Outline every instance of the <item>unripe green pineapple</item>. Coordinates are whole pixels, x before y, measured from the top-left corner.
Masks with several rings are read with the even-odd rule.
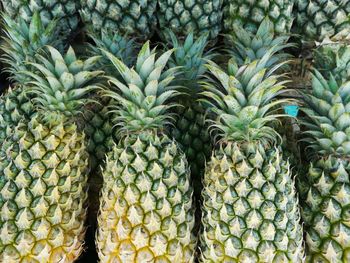
[[[90,154],[91,164],[93,171],[97,170],[104,160],[107,152],[111,150],[116,138],[114,125],[112,123],[111,117],[108,113],[111,99],[101,96],[101,94],[97,94],[94,98],[100,102],[98,104],[94,103],[89,107],[87,107],[84,115],[85,119],[84,128],[86,134],[89,140],[88,150]],[[106,75],[120,78],[120,75],[111,62],[102,50],[106,50],[115,56],[129,66],[133,64],[135,60],[135,51],[137,46],[133,39],[129,39],[115,32],[102,30],[99,34],[91,33],[90,36],[94,41],[94,45],[89,45],[89,55],[94,56],[101,56],[101,58],[96,66],[96,70],[102,68]]]
[[[289,33],[291,29],[294,17],[293,16],[293,12],[294,0],[273,0],[269,1],[263,0],[252,0],[248,1],[244,0],[227,0],[224,4],[224,30],[228,33],[233,31],[235,25],[242,27],[246,30],[255,33],[263,20],[267,17],[272,21],[276,33],[281,34]]]
[[[141,40],[150,38],[153,34],[157,23],[156,18],[156,14],[157,0],[106,0],[102,1],[96,0],[80,0],[81,4],[81,16],[83,21],[91,31],[99,32],[102,30],[109,30],[116,31],[123,35],[127,34],[127,35],[141,39]]]
[[[197,37],[205,33],[207,33],[210,39],[215,39],[218,35],[221,29],[223,0],[210,1],[206,0],[158,0],[159,7],[157,14],[161,35],[165,38],[170,38],[166,30],[170,30],[180,37],[185,37],[192,32]]]
[[[290,169],[289,163],[284,160],[278,143],[278,134],[269,124],[275,121],[279,116],[273,111],[287,101],[277,98],[284,87],[278,76],[274,74],[274,70],[269,69],[268,64],[274,51],[270,49],[262,58],[239,68],[233,59],[229,62],[228,68],[225,72],[212,62],[207,66],[215,79],[204,86],[207,90],[204,94],[213,106],[211,109],[216,116],[213,120],[212,129],[218,133],[218,146],[207,163],[204,177],[203,200],[202,233],[200,237],[201,245],[201,262],[303,262],[302,228],[299,223],[300,215],[298,208],[298,202]]]
[[[350,262],[350,220],[349,216],[350,198],[350,168],[349,164],[350,146],[350,133],[349,129],[350,121],[350,112],[348,107],[350,100],[349,82],[337,83],[334,77],[330,74],[328,80],[315,70],[313,74],[312,90],[303,94],[305,105],[303,110],[307,117],[304,121],[305,129],[305,136],[304,140],[308,145],[308,153],[310,164],[308,173],[300,179],[302,215],[305,224],[307,255],[307,262]]]
[[[177,115],[175,125],[170,127],[172,137],[181,144],[191,168],[191,174],[194,181],[196,196],[199,197],[201,189],[201,181],[204,170],[205,160],[211,156],[212,144],[206,121],[206,110],[204,106],[197,101],[201,91],[199,83],[206,70],[205,66],[206,60],[210,59],[216,54],[205,51],[208,43],[206,34],[201,36],[195,41],[194,34],[190,33],[183,41],[177,39],[173,32],[169,32],[172,41],[171,45],[175,50],[169,61],[169,67],[180,67],[179,74],[176,78],[176,84],[184,88],[184,95],[180,97],[179,101],[182,107],[176,109]]]
[[[342,0],[315,0],[311,1],[301,0],[296,0],[296,31],[301,35],[304,40],[311,41],[317,41],[322,42],[324,39],[329,38],[338,39],[347,38],[350,32],[350,2]]]
[[[329,79],[331,74],[335,78],[338,83],[344,83],[350,79],[350,47],[348,43],[342,43],[332,42],[330,43],[322,44],[315,49],[313,54],[314,56],[314,67],[327,79]]]
[[[45,26],[49,24],[52,20],[57,19],[60,21],[58,25],[60,33],[64,35],[64,36],[68,36],[70,32],[74,32],[77,28],[79,20],[79,16],[78,12],[79,8],[79,0],[49,0],[51,1],[43,0],[2,0],[3,7],[5,12],[14,20],[19,21],[19,19],[24,19],[28,24],[31,20],[33,15],[38,12]]]
[[[88,159],[85,136],[75,122],[77,115],[86,101],[85,97],[93,89],[97,88],[94,82],[96,77],[102,72],[91,70],[99,57],[93,57],[85,61],[78,60],[71,47],[63,57],[54,47],[48,47],[49,57],[38,56],[38,62],[31,65],[36,68],[37,72],[26,72],[31,79],[31,85],[27,90],[35,95],[34,101],[38,111],[29,119],[22,119],[13,130],[12,134],[6,138],[0,150],[0,262],[74,262],[82,252],[85,229],[84,225],[86,210]]]
[[[187,105],[183,108],[181,108],[177,111],[178,115],[177,121],[175,125],[171,130],[171,133],[175,140],[181,144],[191,168],[192,178],[195,182],[196,191],[200,191],[200,183],[204,169],[205,160],[210,157],[212,146],[211,139],[208,130],[208,126],[206,122],[206,114],[203,106],[198,103],[193,103],[193,105]]]
[[[168,111],[175,105],[170,102],[178,93],[172,84],[177,68],[165,69],[172,50],[156,58],[155,50],[150,50],[148,41],[140,51],[135,67],[131,69],[110,53],[106,53],[123,79],[110,78],[111,86],[118,91],[106,91],[107,95],[116,100],[114,115],[119,132],[120,140],[108,154],[105,168],[103,172],[103,185],[100,203],[100,212],[98,218],[98,228],[96,241],[101,262],[193,262],[196,240],[192,233],[194,225],[194,211],[192,203],[192,190],[189,179],[190,173],[185,156],[175,141],[169,138],[165,132],[165,127],[172,121]]]

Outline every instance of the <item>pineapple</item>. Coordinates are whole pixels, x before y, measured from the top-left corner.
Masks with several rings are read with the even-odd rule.
[[[94,171],[101,165],[107,152],[112,149],[113,143],[116,137],[113,125],[110,117],[108,113],[108,105],[110,105],[110,98],[104,98],[97,94],[96,99],[100,102],[99,104],[93,103],[92,107],[87,107],[85,114],[85,132],[89,140],[88,150],[90,154],[92,169]],[[98,63],[96,69],[103,69],[106,74],[120,79],[120,76],[109,59],[102,50],[106,50],[111,53],[130,67],[135,62],[135,51],[137,46],[134,40],[123,36],[115,32],[111,32],[103,30],[98,34],[92,32],[90,36],[96,45],[89,45],[89,52],[91,56],[102,56]]]
[[[111,99],[96,93],[93,98],[100,103],[89,104],[85,109],[84,114],[84,131],[87,136],[88,142],[87,150],[90,156],[90,162],[91,170],[89,178],[89,201],[88,220],[90,228],[88,229],[87,238],[91,243],[88,248],[95,252],[94,241],[94,235],[97,225],[97,214],[99,207],[99,193],[102,186],[102,182],[101,169],[104,165],[105,156],[113,147],[115,141],[117,141],[116,134],[116,130],[113,124],[109,111],[112,104]],[[102,68],[108,76],[120,77],[112,63],[101,49],[107,50],[129,66],[134,62],[134,56],[136,45],[135,41],[122,36],[116,32],[102,30],[100,33],[89,33],[95,45],[89,45],[88,52],[91,56],[97,55],[101,56],[96,68]]]
[[[194,214],[192,202],[192,190],[189,180],[190,172],[185,156],[175,141],[169,138],[165,131],[165,127],[172,119],[168,112],[174,105],[168,101],[179,94],[171,83],[178,68],[164,69],[171,54],[172,50],[166,52],[156,60],[155,50],[150,51],[149,42],[146,42],[139,53],[135,67],[131,69],[110,53],[106,53],[122,77],[122,81],[111,77],[110,82],[119,91],[106,91],[107,95],[117,101],[113,114],[118,125],[118,135],[120,139],[108,155],[103,173],[103,183],[98,220],[97,243],[99,257],[101,262],[193,262],[196,240],[192,233],[194,225]]]
[[[212,129],[217,130],[219,142],[216,149],[213,153],[211,159],[206,165],[203,194],[203,217],[202,221],[203,231],[200,237],[201,245],[201,262],[302,262],[303,257],[302,234],[302,228],[299,223],[300,215],[298,208],[298,203],[289,164],[283,157],[279,145],[277,132],[267,124],[277,120],[275,109],[286,101],[275,97],[285,88],[278,76],[267,65],[273,51],[269,50],[262,58],[239,68],[233,59],[229,61],[228,68],[226,72],[212,62],[207,66],[218,83],[209,81],[205,86],[204,94],[212,105],[212,111],[218,116],[213,120]]]
[[[102,30],[110,30],[117,31],[123,35],[127,34],[127,35],[141,39],[141,40],[150,38],[154,32],[157,23],[155,15],[156,15],[157,0],[122,0],[124,1],[116,0],[106,0],[102,1],[96,0],[80,0],[81,4],[81,9],[80,11],[83,22],[86,24],[90,31],[100,32]]]
[[[312,262],[350,262],[350,234],[348,210],[350,205],[350,167],[349,160],[350,148],[349,137],[350,113],[348,107],[350,95],[349,88],[349,82],[338,84],[332,74],[326,79],[316,69],[313,74],[312,85],[312,90],[304,93],[305,106],[303,110],[307,117],[304,121],[306,138],[304,140],[308,143],[310,166],[307,175],[302,178],[301,193],[302,217],[305,223],[307,254],[307,261]]]
[[[14,89],[10,87],[4,95],[0,96],[0,146],[2,145],[6,137],[11,134],[13,127],[23,118],[29,119],[34,112],[34,107],[30,101],[31,95],[26,93],[21,86],[18,86]]]
[[[102,72],[90,70],[95,64],[98,57],[93,57],[85,61],[78,60],[71,47],[63,57],[54,47],[48,47],[49,57],[38,56],[38,63],[31,64],[38,72],[26,72],[31,79],[29,92],[36,94],[34,100],[38,111],[29,119],[24,119],[19,122],[11,135],[6,138],[0,151],[0,262],[73,262],[81,253],[85,230],[84,223],[86,211],[88,159],[86,148],[85,136],[78,127],[76,123],[76,117],[85,101],[84,97],[92,90],[97,88],[94,80]]]
[[[29,62],[35,62],[35,57],[45,45],[50,45],[57,48],[62,47],[62,42],[59,38],[57,27],[58,21],[54,20],[50,21],[47,25],[45,25],[38,12],[35,12],[32,17],[28,22],[20,17],[18,21],[14,21],[10,16],[3,14],[4,34],[3,41],[1,48],[4,54],[1,59],[6,66],[6,70],[10,75],[12,82],[23,85],[27,84],[28,76],[23,72],[33,70]]]
[[[158,0],[159,7],[157,14],[161,35],[165,38],[169,38],[167,30],[170,30],[180,36],[184,37],[193,32],[197,37],[204,33],[208,33],[210,39],[215,39],[221,30],[223,0],[210,1],[206,0]]]
[[[79,0],[52,0],[48,1],[38,0],[2,0],[4,10],[12,19],[19,20],[19,17],[23,19],[28,23],[30,22],[35,12],[39,13],[44,25],[48,25],[51,21],[55,19],[59,19],[60,21],[58,25],[59,26],[59,30],[64,36],[68,36],[70,32],[74,32],[77,28],[79,20],[79,16],[78,12],[79,8]]]
[[[269,50],[273,50],[273,54],[266,65],[271,68],[279,64],[292,59],[291,55],[285,52],[285,49],[293,47],[295,44],[288,43],[289,37],[288,35],[276,35],[273,23],[271,22],[269,18],[265,18],[262,22],[255,34],[250,33],[240,26],[234,25],[234,29],[231,33],[226,35],[226,44],[228,53],[235,61],[240,66],[246,64],[258,59],[261,59]],[[288,158],[293,168],[299,166],[299,153],[297,143],[296,134],[294,134],[292,126],[297,126],[292,124],[293,120],[289,118],[284,118],[281,122],[277,123],[276,128],[283,137],[282,149],[285,158]],[[289,68],[285,67],[286,68],[280,68],[280,71],[285,72]]]
[[[334,42],[326,43],[320,45],[315,49],[314,54],[314,67],[327,79],[329,79],[331,73],[339,84],[344,83],[350,80],[350,47],[348,43]]]
[[[325,38],[340,39],[347,37],[350,33],[350,2],[342,0],[315,0],[311,1],[303,0],[296,0],[296,31],[301,34],[305,41],[317,41],[322,42]]]
[[[175,127],[171,126],[170,129],[172,137],[181,145],[185,153],[191,168],[191,174],[194,181],[194,188],[196,195],[199,199],[201,188],[201,181],[204,170],[205,160],[210,157],[212,149],[212,142],[208,130],[208,126],[206,122],[206,112],[205,107],[196,101],[199,97],[200,89],[199,81],[206,70],[205,66],[206,60],[213,58],[215,54],[212,52],[204,52],[207,45],[207,34],[202,35],[196,40],[194,40],[194,34],[190,33],[184,41],[179,41],[173,33],[169,32],[171,40],[171,45],[175,50],[168,63],[170,68],[179,67],[180,74],[176,78],[176,84],[184,88],[184,95],[180,99],[180,103],[182,107],[177,108],[177,115]]]
[[[293,16],[293,12],[294,0],[273,0],[269,1],[263,0],[252,0],[248,1],[244,0],[227,0],[224,6],[224,30],[229,33],[233,31],[235,25],[241,26],[248,31],[255,33],[263,20],[267,17],[272,21],[276,34],[284,34],[290,32],[294,17]]]
[[[4,95],[0,96],[0,145],[16,124],[23,118],[29,118],[34,112],[34,107],[30,101],[33,96],[25,91],[29,80],[27,75],[23,72],[33,70],[33,67],[27,63],[36,61],[35,57],[45,45],[61,46],[61,42],[57,38],[56,21],[51,21],[45,28],[38,13],[35,12],[29,24],[22,19],[19,19],[18,24],[7,15],[3,15],[4,35],[1,50],[5,53],[1,59],[6,66],[5,70],[10,74],[10,78],[15,84],[14,88],[10,88]]]

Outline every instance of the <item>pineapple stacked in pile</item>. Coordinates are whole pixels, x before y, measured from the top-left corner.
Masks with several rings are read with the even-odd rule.
[[[315,1],[298,0],[268,1],[217,0],[213,1],[187,0],[52,0],[3,0],[1,58],[4,73],[9,76],[10,86],[0,98],[0,262],[77,262],[86,247],[85,240],[86,229],[92,229],[100,262],[274,262],[350,262],[350,127],[350,2],[341,0]],[[300,34],[302,48],[312,48],[313,66],[310,70],[311,88],[300,93],[302,139],[306,144],[304,165],[308,173],[293,173],[293,167],[277,128],[280,120],[287,117],[280,112],[283,106],[296,102],[288,97],[286,86],[294,86],[288,74],[291,55],[287,52],[295,47],[290,38],[292,32]],[[84,43],[83,54],[74,51],[74,38],[79,32],[79,23],[83,23],[89,43]],[[156,34],[163,43],[154,48],[151,39]]]

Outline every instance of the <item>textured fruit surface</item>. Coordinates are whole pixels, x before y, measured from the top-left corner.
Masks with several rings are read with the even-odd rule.
[[[157,11],[159,26],[163,36],[166,36],[166,30],[172,30],[177,35],[185,37],[191,32],[198,36],[204,33],[208,33],[210,39],[216,38],[221,29],[222,15],[222,9],[223,1],[221,0],[212,1],[202,0],[158,0],[159,10]]]
[[[11,137],[6,140],[0,153],[0,262],[73,262],[81,254],[84,235],[84,222],[86,210],[84,204],[87,197],[86,170],[88,162],[88,156],[84,146],[84,136],[79,133],[76,126],[72,124],[52,126],[48,126],[41,116],[36,116],[28,123],[20,123]]]
[[[31,95],[26,94],[21,86],[19,86],[13,89],[11,87],[4,95],[0,96],[0,146],[4,142],[5,138],[10,135],[14,128],[19,122],[20,120],[24,118],[28,119],[34,112],[34,107],[30,100]]]
[[[172,130],[172,135],[176,141],[180,143],[185,152],[187,159],[190,164],[191,168],[191,174],[196,177],[197,180],[201,178],[201,176],[204,171],[204,166],[206,159],[210,159],[211,152],[212,148],[212,142],[208,130],[208,126],[206,122],[205,112],[202,106],[194,103],[191,107],[181,108],[178,113],[179,117],[175,125],[176,128]]]
[[[346,37],[350,32],[350,2],[342,0],[326,0],[328,1],[320,0],[309,1],[301,0],[297,0],[296,17],[296,31],[301,34],[304,39],[322,41],[327,37],[330,38],[339,38]]]
[[[330,43],[328,44],[321,45],[315,49],[313,54],[314,60],[314,67],[327,79],[329,79],[331,74],[339,84],[345,83],[346,81],[350,80],[350,46],[345,43]]]
[[[108,105],[94,104],[86,110],[84,117],[84,131],[87,136],[88,140],[88,145],[87,149],[90,155],[90,164],[93,171],[98,170],[100,165],[102,165],[105,158],[106,153],[111,150],[114,144],[114,139],[113,132],[114,130],[112,122],[108,113]],[[104,103],[105,101],[101,102]]]
[[[305,179],[306,191],[300,193],[302,201],[302,215],[305,225],[307,249],[307,262],[350,262],[350,219],[349,215],[350,199],[350,165],[348,160],[344,160],[334,157],[329,157],[326,159],[321,159],[310,166],[307,177]]]
[[[60,20],[59,24],[60,32],[66,35],[71,31],[75,31],[77,28],[79,20],[79,16],[78,12],[79,6],[79,0],[54,0],[50,1],[40,0],[2,0],[4,11],[10,15],[13,18],[17,20],[20,17],[24,19],[28,22],[30,22],[31,18],[35,12],[39,12],[40,16],[43,21],[43,24],[46,25],[55,18]]]
[[[313,74],[312,89],[304,94],[305,107],[302,108],[306,116],[303,121],[305,132],[304,140],[308,145],[308,154],[310,162],[310,166],[306,176],[300,176],[300,191],[302,210],[302,216],[305,223],[307,258],[312,262],[348,262],[350,258],[349,254],[350,244],[349,210],[350,198],[349,174],[350,168],[348,158],[350,151],[349,144],[350,133],[349,129],[350,115],[348,106],[350,99],[348,82],[340,84],[330,75],[330,80],[326,80],[322,74],[315,70]]]
[[[273,0],[269,1],[263,0],[252,0],[248,1],[244,0],[228,0],[224,5],[224,29],[226,32],[230,32],[234,30],[233,25],[237,25],[243,27],[247,30],[254,33],[256,32],[261,22],[267,17],[271,20],[274,25],[275,32],[279,34],[291,32],[290,31],[293,21],[293,12],[294,0]]]
[[[229,142],[223,149],[216,151],[206,169],[203,194],[204,201],[203,206],[204,210],[203,223],[204,230],[201,236],[202,262],[302,262],[302,229],[299,223],[300,218],[294,184],[290,174],[289,164],[282,159],[281,152],[276,149],[266,150],[260,145],[241,145]]]
[[[95,0],[81,0],[81,14],[83,22],[93,31],[99,31],[102,29],[116,31],[123,35],[125,34],[142,39],[147,39],[152,36],[156,25],[156,12],[157,0],[107,0],[103,1]]]
[[[192,190],[189,184],[189,173],[185,156],[179,149],[176,143],[165,136],[152,134],[142,134],[136,137],[127,138],[119,143],[108,156],[106,168],[103,172],[104,180],[98,221],[99,225],[97,239],[100,261],[105,262],[123,261],[130,262],[156,261],[163,262],[192,262],[196,241],[192,233],[194,218],[192,206]]]

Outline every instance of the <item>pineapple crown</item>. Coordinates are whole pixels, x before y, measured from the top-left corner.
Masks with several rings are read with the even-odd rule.
[[[125,36],[122,35],[117,32],[113,32],[102,29],[100,33],[90,33],[90,37],[91,37],[95,44],[96,45],[90,45],[90,53],[93,55],[100,55],[101,57],[100,61],[98,66],[103,69],[109,75],[117,74],[115,77],[119,77],[118,74],[115,70],[111,62],[106,55],[102,50],[105,50],[109,52],[119,59],[128,66],[132,65],[135,60],[135,50],[137,45],[134,39],[129,39]]]
[[[318,47],[314,52],[314,67],[319,70],[319,71],[325,78],[329,78],[331,74],[334,76],[339,84],[343,83],[346,81],[350,80],[350,46],[346,43],[326,43],[328,44],[323,44]]]
[[[231,57],[233,57],[238,65],[242,65],[247,64],[257,59],[261,59],[269,50],[273,50],[273,56],[271,56],[267,66],[270,67],[283,61],[290,58],[290,55],[282,51],[287,48],[293,46],[293,44],[287,43],[289,39],[289,35],[276,36],[275,33],[274,24],[267,18],[265,18],[260,25],[255,35],[234,23],[233,29],[230,33],[226,35],[226,45],[228,46],[227,51]]]
[[[37,108],[44,110],[49,119],[61,118],[62,116],[71,117],[80,112],[81,106],[87,103],[86,95],[91,91],[98,88],[97,81],[97,77],[103,73],[102,71],[92,71],[98,61],[98,56],[92,57],[84,61],[77,59],[74,50],[70,47],[64,56],[57,50],[51,46],[47,46],[48,56],[37,56],[38,63],[30,63],[36,70],[36,72],[25,72],[30,78],[30,93],[35,95],[33,100]]]
[[[182,75],[178,76],[182,79],[182,82],[188,82],[197,81],[199,77],[203,75],[207,70],[205,66],[207,60],[213,59],[214,54],[210,51],[206,53],[204,51],[208,43],[208,34],[203,34],[195,41],[193,32],[190,33],[183,42],[184,43],[179,43],[178,39],[172,31],[169,31],[168,35],[169,35],[174,52],[169,60],[169,67],[181,67],[180,71]]]
[[[338,84],[334,77],[330,73],[330,79],[326,80],[319,71],[314,70],[312,77],[312,90],[304,94],[305,107],[301,108],[307,117],[302,123],[304,124],[307,130],[305,131],[306,137],[302,140],[309,144],[309,149],[311,149],[310,157],[314,157],[317,155],[349,156],[350,152],[350,82],[346,82],[341,85]]]
[[[177,105],[173,103],[169,103],[170,99],[178,95],[177,87],[171,84],[179,68],[165,69],[173,50],[169,50],[156,59],[156,49],[150,50],[149,42],[146,42],[139,53],[137,59],[136,64],[134,68],[128,68],[123,62],[107,51],[105,53],[122,77],[121,81],[112,77],[108,77],[111,84],[118,91],[106,90],[106,95],[114,100],[118,103],[111,112],[115,117],[115,122],[119,128],[119,135],[124,136],[130,133],[139,133],[144,131],[161,129],[166,125],[170,123],[172,119],[172,115],[168,113],[169,109]]]
[[[258,141],[265,145],[272,143],[276,143],[279,135],[269,124],[282,115],[276,114],[280,105],[288,101],[287,99],[277,99],[276,97],[283,92],[285,81],[279,81],[280,75],[274,74],[274,71],[284,64],[282,62],[272,69],[267,66],[273,54],[273,50],[269,50],[260,60],[256,60],[246,65],[239,67],[233,58],[229,61],[227,72],[225,72],[214,63],[210,61],[207,66],[214,78],[208,77],[209,81],[203,83],[204,92],[202,93],[206,98],[203,100],[211,105],[211,110],[217,118],[212,121],[211,129],[217,132],[218,136],[225,141],[233,141],[247,143]]]
[[[49,45],[57,47],[62,44],[58,39],[57,24],[56,20],[51,21],[45,28],[39,14],[35,12],[29,24],[23,19],[21,17],[17,23],[7,15],[2,13],[4,30],[5,35],[3,38],[4,41],[0,48],[4,53],[1,59],[9,67],[5,70],[11,75],[11,79],[17,83],[24,84],[28,81],[28,76],[22,72],[27,71],[31,71],[32,69],[31,65],[25,62],[36,62],[35,56],[45,45]]]

